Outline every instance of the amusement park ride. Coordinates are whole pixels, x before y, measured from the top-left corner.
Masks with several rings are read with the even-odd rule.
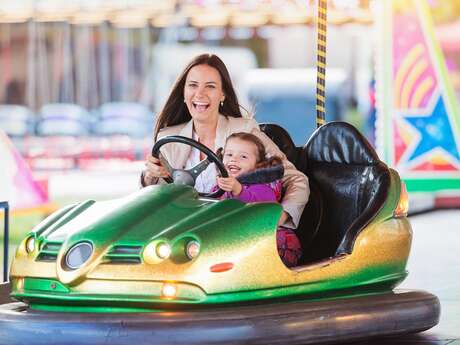
[[[433,23],[426,1],[380,1],[383,16],[378,22],[379,42],[376,56],[377,108],[377,148],[383,160],[398,171],[407,186],[411,199],[411,208],[417,210],[456,206],[460,206],[460,110],[452,84],[449,78],[443,53],[436,38]]]
[[[60,209],[31,230],[20,244],[11,267],[10,283],[1,287],[19,302],[0,306],[0,344],[73,344],[76,338],[82,344],[162,343],[217,344],[242,342],[250,344],[271,342],[297,344],[349,341],[379,336],[419,332],[433,327],[439,321],[440,305],[436,296],[424,291],[401,291],[394,288],[407,276],[406,266],[412,239],[412,229],[407,217],[407,195],[399,173],[412,192],[431,192],[460,188],[460,159],[456,135],[460,132],[458,110],[443,67],[441,54],[435,43],[426,4],[422,1],[380,1],[383,13],[379,28],[382,39],[377,67],[379,115],[379,150],[386,163],[382,162],[366,139],[351,125],[340,122],[324,123],[326,56],[326,1],[320,0],[318,8],[318,42],[317,129],[303,148],[296,147],[281,127],[265,125],[263,129],[309,177],[312,193],[299,228],[305,253],[300,266],[290,269],[283,265],[276,251],[275,230],[282,207],[269,203],[243,204],[235,200],[212,200],[202,196],[178,179],[171,184],[147,187],[124,198],[101,202],[89,200]],[[155,154],[164,143],[159,141],[152,150]],[[214,161],[219,159],[205,148],[201,147]],[[200,147],[198,143],[189,140],[188,144]]]

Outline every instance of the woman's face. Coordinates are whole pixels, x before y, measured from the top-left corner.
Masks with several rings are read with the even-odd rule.
[[[225,99],[222,87],[222,81],[218,70],[208,65],[195,65],[187,75],[184,88],[184,100],[193,119],[202,122],[213,121],[217,118],[219,111],[219,103]]]
[[[255,169],[258,158],[258,152],[257,147],[254,143],[236,138],[231,138],[226,143],[224,152],[223,157],[223,162],[230,176],[236,177],[244,173],[249,172]]]

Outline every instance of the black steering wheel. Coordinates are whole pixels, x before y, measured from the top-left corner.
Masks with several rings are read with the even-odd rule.
[[[172,136],[167,136],[160,139],[155,143],[152,149],[152,157],[159,158],[163,166],[167,169],[170,174],[171,178],[165,178],[165,181],[169,183],[188,185],[194,187],[196,179],[211,163],[215,163],[222,177],[228,177],[228,173],[223,163],[214,152],[204,145],[192,139],[182,136],[174,135]],[[160,153],[160,148],[167,143],[180,143],[188,145],[198,149],[200,151],[206,155],[206,158],[193,167],[187,170],[173,168],[165,158]],[[225,192],[219,188],[217,191],[210,193],[199,193],[200,196],[214,198],[220,197]]]

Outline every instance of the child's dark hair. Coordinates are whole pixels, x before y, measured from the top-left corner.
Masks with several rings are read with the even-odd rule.
[[[273,156],[269,158],[266,157],[266,152],[265,147],[262,141],[255,135],[251,133],[243,132],[232,133],[226,140],[226,144],[230,139],[238,139],[252,143],[256,146],[257,150],[257,158],[256,169],[269,167],[278,165],[282,165],[282,162],[280,158],[276,156]],[[221,148],[218,152],[219,158],[222,159],[225,148],[222,150]]]

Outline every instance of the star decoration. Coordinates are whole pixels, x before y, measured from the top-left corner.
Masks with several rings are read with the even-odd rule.
[[[405,120],[409,122],[412,126],[416,128],[420,134],[420,139],[413,150],[408,160],[412,160],[438,147],[442,149],[453,157],[458,161],[460,161],[460,157],[457,146],[449,119],[442,96],[438,94],[436,97],[438,97],[428,116],[404,116]]]

